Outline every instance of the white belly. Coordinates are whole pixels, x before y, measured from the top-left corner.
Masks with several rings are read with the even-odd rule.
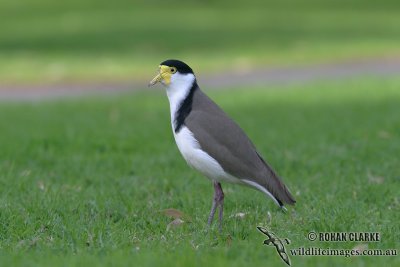
[[[240,180],[232,176],[225,172],[219,163],[207,153],[200,149],[200,146],[190,130],[185,126],[183,126],[177,134],[174,132],[175,141],[182,155],[189,165],[200,172],[204,175],[210,179],[218,181],[224,181],[234,183],[240,183]]]

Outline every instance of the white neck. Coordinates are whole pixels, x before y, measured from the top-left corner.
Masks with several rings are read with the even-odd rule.
[[[166,90],[170,105],[171,120],[172,125],[175,119],[175,115],[182,102],[186,98],[189,93],[192,86],[195,80],[195,76],[192,74],[185,74],[175,73],[171,78],[170,84],[166,86]]]

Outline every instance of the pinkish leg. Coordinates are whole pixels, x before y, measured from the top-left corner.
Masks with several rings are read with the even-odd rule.
[[[214,182],[214,191],[215,189],[214,196],[212,206],[209,217],[208,218],[208,227],[210,227],[214,217],[216,210],[218,207],[219,205],[219,231],[222,231],[223,208],[224,196],[224,194],[220,183],[215,181]]]

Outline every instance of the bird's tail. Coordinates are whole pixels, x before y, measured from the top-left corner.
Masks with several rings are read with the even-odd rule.
[[[276,197],[281,207],[285,203],[290,205],[294,205],[296,202],[296,201],[291,193],[284,183],[281,181],[280,181],[282,185],[281,191]]]
[[[293,205],[297,202],[296,201],[291,193],[288,188],[278,176],[272,171],[271,175],[269,175],[268,183],[264,185],[266,188],[273,196],[281,208],[285,204]]]
[[[281,208],[285,204],[293,205],[297,202],[296,201],[291,193],[287,187],[283,182],[282,180],[269,165],[265,162],[263,158],[258,154],[258,155],[265,165],[266,168],[265,175],[264,183],[262,185],[272,196],[276,202]]]

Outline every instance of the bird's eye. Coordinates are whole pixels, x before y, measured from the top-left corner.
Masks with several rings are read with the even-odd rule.
[[[176,73],[177,69],[173,67],[170,69],[170,70],[172,74]]]

